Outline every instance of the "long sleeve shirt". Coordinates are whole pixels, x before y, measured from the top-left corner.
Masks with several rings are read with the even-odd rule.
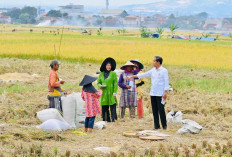
[[[97,83],[98,81],[98,86],[102,85],[106,85],[106,87],[104,87],[101,89],[103,92],[102,96],[101,97],[100,102],[101,106],[107,105],[111,105],[116,104],[116,100],[115,100],[114,96],[117,92],[118,88],[118,84],[117,75],[115,72],[111,71],[108,77],[108,78],[105,79],[104,76],[104,72],[101,72],[98,78]]]
[[[95,93],[84,92],[82,89],[82,93],[81,96],[83,100],[84,101],[85,101],[86,117],[95,117],[93,116],[101,115],[101,111],[100,107],[99,98],[101,97],[102,93],[102,91],[101,90]]]
[[[151,83],[152,83],[150,91],[150,95],[153,96],[163,96],[165,91],[169,90],[169,80],[168,73],[167,69],[161,66],[161,67],[157,68],[159,69],[154,68],[147,72],[140,74],[137,75],[139,79],[142,78],[147,77],[151,77]]]
[[[124,89],[126,89],[126,86],[123,82],[124,78],[123,80],[123,75],[121,73],[118,83],[119,87],[120,87]],[[132,71],[133,75],[139,74],[138,73],[138,71],[136,70],[134,70]]]

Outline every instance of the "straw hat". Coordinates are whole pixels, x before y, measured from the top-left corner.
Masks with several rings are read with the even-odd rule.
[[[127,63],[120,68],[121,70],[125,70],[126,65],[127,66],[138,67],[136,65],[129,61],[127,61]]]
[[[130,62],[137,62],[139,64],[139,68],[140,70],[144,68],[144,65],[137,59],[133,59],[135,60],[130,60]]]

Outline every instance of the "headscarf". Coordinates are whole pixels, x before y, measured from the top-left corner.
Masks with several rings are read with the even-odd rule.
[[[83,91],[85,92],[92,93],[96,93],[97,91],[95,88],[92,84],[92,83],[88,84],[83,86]]]
[[[104,73],[104,79],[107,79],[111,71],[112,70],[108,71],[105,66]],[[109,64],[112,66],[110,62],[106,63],[106,65]]]

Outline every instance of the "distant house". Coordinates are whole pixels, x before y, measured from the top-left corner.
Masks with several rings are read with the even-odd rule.
[[[84,5],[77,5],[69,4],[71,5],[61,6],[60,5],[61,10],[60,8],[61,13],[66,13],[70,16],[77,16],[83,13],[84,11]]]
[[[143,20],[141,22],[142,25],[148,27],[152,28],[157,27],[157,22],[154,18],[146,16],[147,17],[143,17]]]
[[[223,20],[222,18],[210,18],[206,20],[204,25],[203,28],[205,29],[214,30],[218,30],[222,29],[223,22],[222,24]]]
[[[128,13],[124,10],[111,10],[103,9],[102,11],[98,13],[100,16],[109,17],[109,16],[116,17],[114,16],[119,17],[123,17],[128,16]]]
[[[123,19],[123,26],[128,27],[139,27],[141,23],[140,21],[140,17],[131,15],[127,16]]]
[[[225,30],[232,30],[232,18],[224,18],[223,20],[223,24],[222,29]]]
[[[120,25],[120,20],[116,17],[111,17],[109,18],[105,18],[103,23],[104,23],[105,26],[115,27]]]
[[[163,25],[166,21],[168,17],[167,15],[160,14],[156,14],[154,15],[153,16],[153,17],[157,23],[158,27],[159,26]]]
[[[11,22],[11,17],[2,15],[1,13],[0,16],[0,23],[3,24],[11,24],[12,20]]]
[[[0,14],[6,12],[7,12],[11,9],[5,8],[0,8]]]

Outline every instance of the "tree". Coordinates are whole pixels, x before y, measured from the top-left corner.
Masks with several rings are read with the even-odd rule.
[[[202,34],[203,37],[207,38],[211,35],[207,33],[206,34]]]
[[[21,15],[21,10],[19,8],[15,8],[17,9],[14,9],[10,11],[3,13],[2,14],[6,16],[10,16],[11,18],[15,20],[18,19],[19,19],[20,13]]]
[[[146,38],[150,37],[151,32],[150,32],[149,28],[148,30],[146,26],[141,26],[140,29],[141,36],[142,38]]]
[[[22,14],[21,14],[19,18],[20,22],[21,23],[26,24],[30,23],[30,15],[28,13],[24,13]]]
[[[207,19],[208,18],[208,14],[206,12],[202,12],[198,14],[197,15],[197,16],[203,18]]]
[[[166,21],[162,26],[165,27],[169,27],[172,23],[176,23],[178,21],[175,16],[174,14],[171,14]]]
[[[60,10],[56,11],[58,10],[50,10],[46,16],[51,17],[62,17],[62,12],[61,14]]]
[[[68,13],[63,13],[62,16],[64,17],[68,17]]]
[[[173,23],[171,24],[170,24],[169,28],[171,32],[172,36],[173,36],[175,30],[179,28],[178,26]]]
[[[229,33],[229,36],[232,40],[232,33]]]
[[[100,26],[103,22],[103,20],[99,19],[98,18],[95,22],[95,25]]]
[[[21,11],[21,15],[22,14],[26,13],[29,14],[29,18],[31,19],[35,19],[37,16],[37,9],[35,7],[31,7],[27,6],[28,7],[24,7]]]
[[[162,35],[164,31],[164,28],[161,28],[157,27],[156,32],[159,33],[160,37],[161,39],[162,37]]]

